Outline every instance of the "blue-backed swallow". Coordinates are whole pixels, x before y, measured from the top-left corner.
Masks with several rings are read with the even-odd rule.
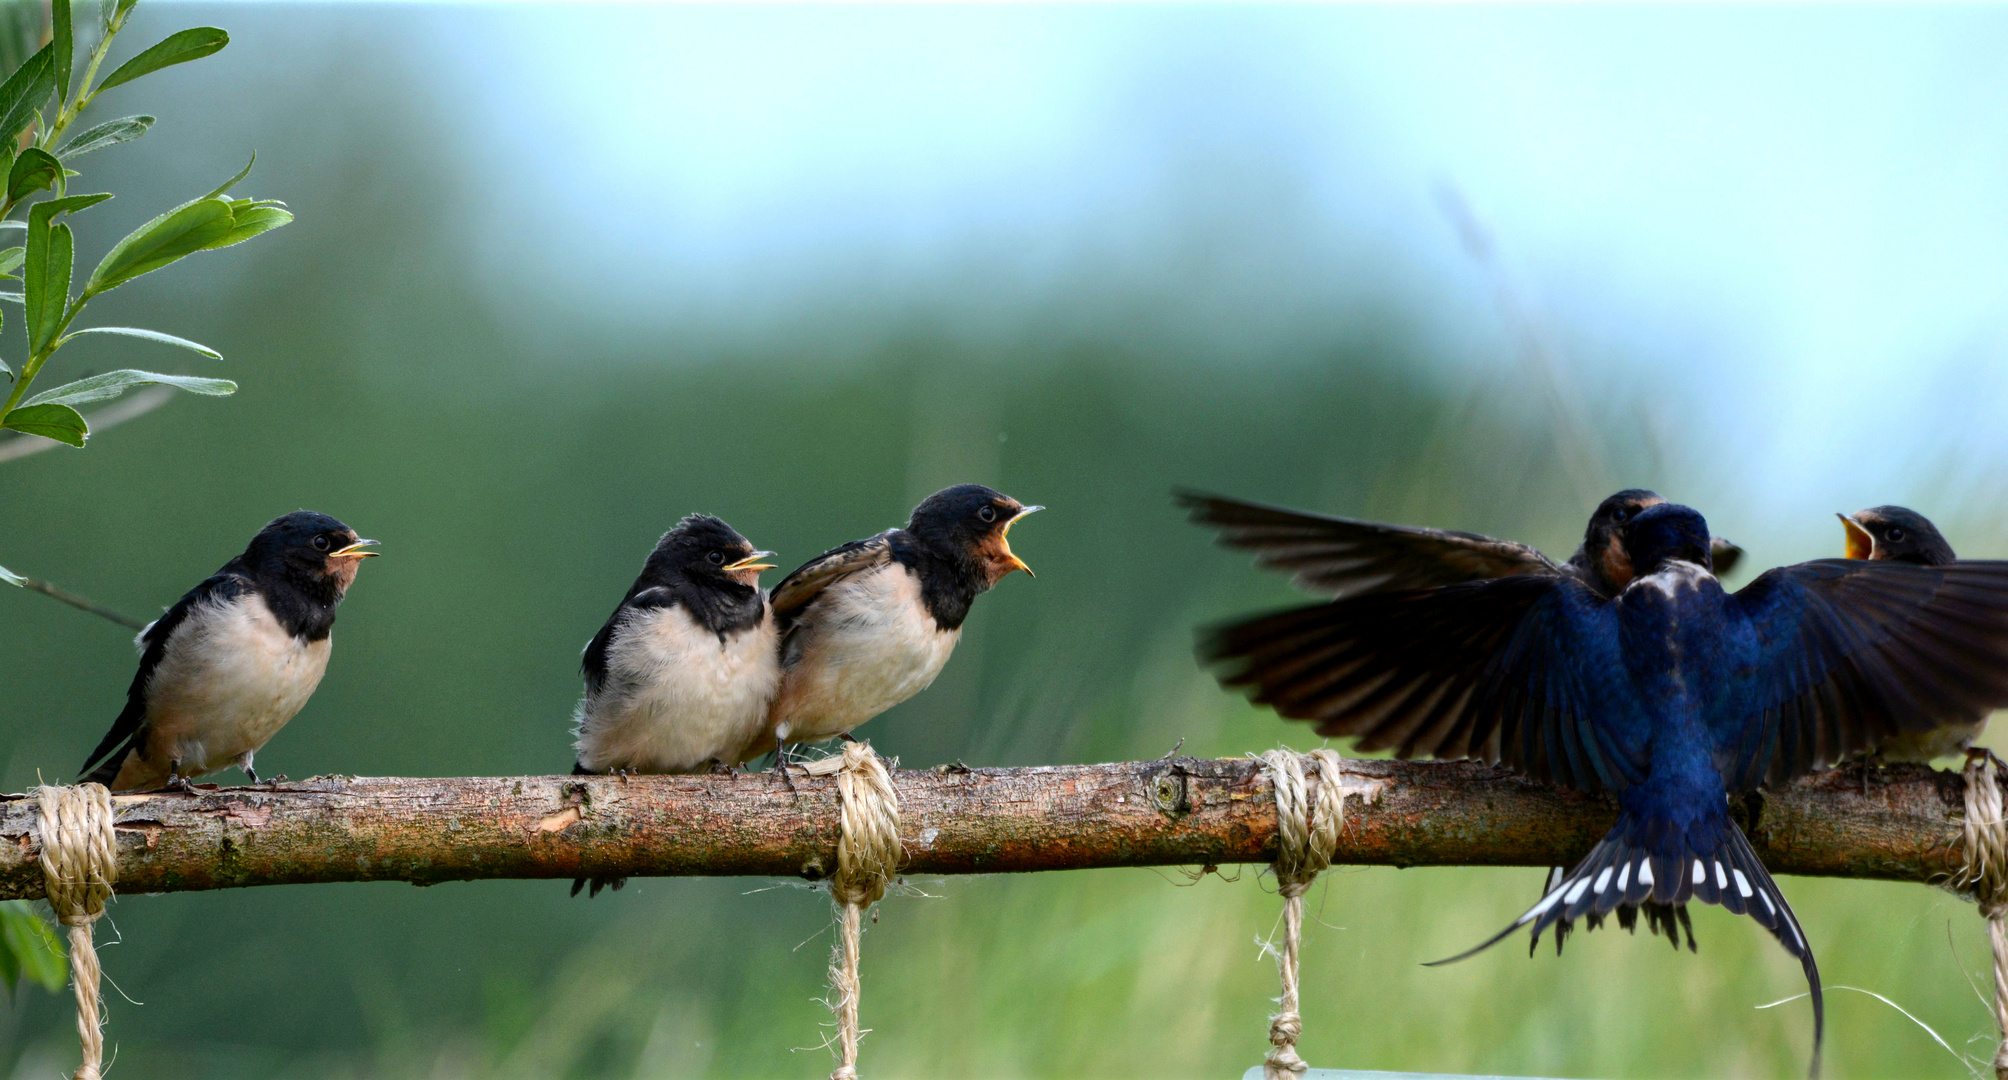
[[[778,638],[758,577],[773,552],[758,550],[720,518],[691,514],[660,538],[622,601],[583,651],[581,669],[586,689],[574,715],[576,774],[730,772],[760,739],[780,678]],[[624,878],[592,878],[592,895],[609,885],[620,889]],[[580,878],[572,886],[575,896],[589,879]]]
[[[1193,522],[1218,529],[1221,545],[1256,551],[1260,565],[1289,572],[1304,590],[1336,598],[1521,575],[1574,577],[1600,595],[1613,596],[1628,583],[1633,573],[1615,539],[1615,530],[1643,510],[1666,501],[1657,492],[1629,488],[1605,499],[1589,518],[1583,542],[1567,562],[1557,563],[1529,545],[1467,532],[1382,523],[1308,513],[1195,492],[1176,493]],[[1711,538],[1711,552],[1718,576],[1730,574],[1743,550],[1723,538]]]
[[[1006,535],[1017,521],[1038,510],[984,486],[965,483],[935,492],[914,509],[906,526],[842,545],[809,561],[775,586],[770,601],[781,635],[781,681],[760,752],[841,736],[929,686],[949,659],[974,600],[1014,570],[1032,571],[1010,549]]]
[[[305,705],[323,677],[331,650],[331,630],[340,603],[375,540],[365,540],[333,517],[301,510],[265,524],[243,552],[189,592],[135,638],[142,660],[128,691],[127,705],[85,763],[85,779],[118,790],[187,787],[187,781],[236,764],[255,784],[254,755]]]
[[[1729,813],[1729,795],[1793,778],[1896,735],[2008,703],[2008,562],[1963,562],[1932,568],[1891,561],[1822,560],[1770,570],[1733,595],[1711,573],[1707,522],[1693,509],[1668,503],[1648,508],[1616,530],[1633,578],[1615,597],[1602,597],[1576,577],[1521,575],[1427,589],[1370,594],[1263,616],[1213,630],[1202,647],[1229,686],[1242,687],[1286,717],[1313,720],[1320,735],[1357,737],[1362,749],[1394,749],[1399,757],[1479,758],[1576,790],[1612,794],[1619,819],[1594,849],[1512,925],[1458,960],[1529,926],[1533,934],[1577,918],[1633,917],[1648,903],[1679,911],[1694,899],[1753,917],[1803,963],[1816,1020],[1812,1068],[1817,1073],[1825,1017],[1817,967],[1800,925]]]
[[[1884,505],[1840,516],[1846,535],[1844,552],[1849,559],[1889,560],[1927,566],[1946,566],[1958,560],[1953,548],[1929,519],[1905,507]],[[1951,721],[1925,732],[1903,732],[1882,741],[1874,749],[1874,758],[1886,762],[1927,762],[1966,751],[1987,727],[1989,716],[1983,715]]]

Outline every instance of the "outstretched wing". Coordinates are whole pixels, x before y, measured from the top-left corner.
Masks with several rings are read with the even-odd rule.
[[[1393,749],[1399,757],[1479,758],[1582,791],[1621,790],[1638,780],[1647,727],[1643,718],[1588,707],[1593,700],[1622,700],[1622,695],[1595,693],[1596,681],[1624,678],[1610,608],[1572,578],[1521,575],[1423,590],[1371,594],[1266,615],[1214,629],[1202,640],[1202,656],[1221,665],[1222,684],[1241,688],[1285,717],[1312,721],[1321,736],[1357,736],[1361,750]]]
[[[1905,731],[1924,731],[2008,705],[2008,561],[1968,561],[1935,568],[1888,561],[1828,559],[1772,569],[1735,594],[1730,608],[1743,619],[1732,642],[1741,664],[1707,718],[1718,749],[1716,762],[1733,791],[1791,779]]]
[[[774,587],[770,595],[771,609],[779,627],[785,630],[831,584],[885,563],[891,559],[891,541],[893,530],[876,536],[847,543],[815,557],[791,573]]]
[[[96,780],[91,768],[138,734],[146,716],[146,690],[154,672],[164,657],[168,641],[198,604],[209,602],[227,603],[253,588],[250,581],[225,569],[187,592],[159,618],[142,629],[134,641],[141,651],[140,665],[128,689],[127,703],[108,732],[89,756],[79,771],[89,780]],[[121,754],[105,763],[114,777]],[[111,775],[98,782],[110,784]]]
[[[1559,576],[1563,569],[1530,546],[1471,533],[1355,520],[1307,513],[1193,492],[1178,492],[1176,498],[1191,511],[1190,521],[1217,528],[1222,545],[1256,551],[1260,565],[1290,572],[1300,588],[1341,598],[1373,592],[1425,588],[1508,576]]]

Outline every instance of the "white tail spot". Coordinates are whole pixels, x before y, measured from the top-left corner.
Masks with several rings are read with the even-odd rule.
[[[1539,917],[1560,900],[1562,895],[1560,890],[1556,889],[1548,895],[1519,919],[1515,925],[1520,925]]]
[[[1643,885],[1649,887],[1654,884],[1654,880],[1650,858],[1642,858],[1639,863],[1638,880]]]
[[[1761,891],[1756,894],[1763,902],[1769,913],[1774,917],[1776,916],[1776,909],[1768,895]]]
[[[1748,898],[1753,895],[1753,890],[1746,877],[1739,868],[1732,871],[1738,891],[1742,897]]]
[[[1692,883],[1696,885],[1705,884],[1707,875],[1705,866],[1701,860],[1695,859],[1692,864]]]
[[[1590,886],[1590,879],[1586,877],[1577,880],[1565,896],[1565,903],[1574,904]]]
[[[1621,866],[1616,885],[1617,890],[1622,894],[1627,888],[1632,868],[1629,861]]]
[[[1592,891],[1600,895],[1604,892],[1612,876],[1613,868],[1607,865],[1599,874],[1595,880]]]
[[[1718,859],[1714,864],[1715,875],[1718,888],[1726,889],[1728,886],[1728,878],[1723,865]]]

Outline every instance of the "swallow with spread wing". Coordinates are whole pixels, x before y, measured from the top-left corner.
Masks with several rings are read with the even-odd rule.
[[[1365,594],[1246,620],[1211,631],[1202,652],[1222,667],[1222,681],[1329,736],[1355,736],[1363,750],[1392,749],[1401,757],[1478,758],[1578,791],[1610,793],[1620,808],[1617,822],[1592,851],[1510,926],[1466,957],[1527,926],[1533,934],[1576,919],[1630,921],[1649,903],[1680,913],[1689,901],[1719,904],[1763,924],[1802,965],[1813,994],[1816,1071],[1825,1017],[1817,967],[1801,926],[1729,813],[1729,795],[1788,780],[1905,731],[1919,731],[2008,702],[2008,562],[1964,562],[1936,568],[1891,561],[1824,560],[1770,570],[1732,595],[1712,575],[1707,522],[1690,508],[1662,502],[1616,527],[1613,535],[1632,577],[1617,595],[1604,597],[1575,574],[1522,574],[1432,588]]]

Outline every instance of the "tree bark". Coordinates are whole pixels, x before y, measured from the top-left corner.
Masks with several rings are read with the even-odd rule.
[[[793,792],[772,775],[607,777],[548,776],[432,779],[321,777],[291,784],[115,796],[121,894],[343,881],[405,880],[418,884],[487,878],[759,875],[821,878],[834,868],[839,819],[834,779],[795,774]],[[1127,763],[1002,769],[939,768],[895,772],[908,874],[940,874],[1269,862],[1275,857],[1276,821],[1270,784],[1252,759],[1174,759]],[[1605,800],[1562,793],[1476,763],[1348,760],[1348,774],[1382,785],[1375,802],[1350,801],[1336,863],[1385,865],[1562,865],[1581,857],[1614,819]],[[1773,872],[1943,883],[1960,868],[1955,836],[1963,789],[1960,776],[1913,765],[1823,773],[1735,804],[1758,852]],[[0,889],[0,899],[43,895],[33,799],[0,797]]]

